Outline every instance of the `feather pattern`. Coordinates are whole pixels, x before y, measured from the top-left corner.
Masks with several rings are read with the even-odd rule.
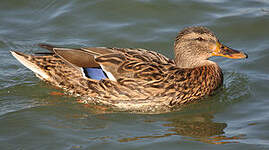
[[[37,77],[42,79],[57,87],[63,88],[70,93],[84,98],[84,103],[99,103],[107,105],[111,105],[124,110],[147,112],[163,109],[167,110],[174,106],[184,104],[200,98],[206,95],[211,94],[213,90],[219,87],[222,82],[222,76],[221,69],[215,65],[206,66],[190,69],[183,69],[176,66],[174,61],[158,53],[141,49],[106,48],[109,53],[102,54],[97,52],[91,53],[91,48],[85,48],[76,51],[83,51],[88,52],[90,55],[94,54],[95,62],[107,71],[104,72],[109,72],[115,77],[116,81],[105,79],[97,80],[84,77],[82,72],[72,65],[70,65],[61,57],[55,54],[42,56],[27,55],[17,52],[13,52],[14,57],[18,55],[28,61],[36,65],[47,74],[50,78],[48,79],[37,73]],[[105,51],[103,47],[101,51]],[[57,50],[61,50],[59,47]]]
[[[223,84],[223,75],[219,66],[215,63],[207,59],[217,52],[218,46],[226,50],[233,51],[228,57],[244,57],[243,53],[228,48],[220,45],[217,39],[211,31],[204,27],[192,27],[187,28],[180,32],[175,41],[175,59],[170,59],[159,53],[153,51],[142,49],[118,48],[94,47],[73,49],[61,48],[45,44],[40,44],[41,47],[49,50],[49,53],[38,53],[38,55],[28,55],[15,51],[11,51],[12,55],[20,61],[24,65],[30,69],[41,79],[57,87],[59,87],[71,94],[82,97],[84,103],[92,103],[112,106],[120,110],[140,112],[164,112],[169,111],[173,108],[179,106],[198,100],[205,96],[210,95]],[[93,68],[98,68],[98,72],[92,73]],[[85,68],[89,68],[88,72],[85,76]],[[220,55],[227,55],[225,53]]]

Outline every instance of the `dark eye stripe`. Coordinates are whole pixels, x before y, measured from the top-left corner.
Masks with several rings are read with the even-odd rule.
[[[206,40],[200,37],[199,37],[194,40],[202,41],[206,41]]]

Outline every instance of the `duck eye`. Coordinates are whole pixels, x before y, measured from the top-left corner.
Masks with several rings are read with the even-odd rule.
[[[206,40],[200,37],[196,38],[195,40],[201,41],[205,41]]]

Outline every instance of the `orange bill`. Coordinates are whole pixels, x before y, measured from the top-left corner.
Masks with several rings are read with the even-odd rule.
[[[221,44],[222,43],[217,42],[217,46],[212,54],[212,56],[220,56],[229,58],[233,59],[237,59],[248,58],[248,55],[246,53],[235,50]]]

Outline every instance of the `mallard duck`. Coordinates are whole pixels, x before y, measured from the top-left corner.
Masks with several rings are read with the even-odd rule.
[[[154,111],[163,111],[170,110],[176,106],[181,106],[188,103],[193,102],[211,94],[223,84],[223,76],[221,68],[214,62],[207,59],[213,56],[221,56],[234,59],[247,58],[247,54],[230,48],[221,44],[215,35],[208,28],[199,26],[184,28],[177,36],[174,43],[174,51],[175,59],[171,59],[159,53],[153,51],[142,49],[94,47],[70,49],[53,46],[46,44],[39,44],[41,47],[51,51],[46,53],[37,53],[34,55],[27,55],[20,52],[11,51],[12,55],[25,66],[33,71],[39,78],[76,96],[80,96],[84,103],[102,104],[127,111],[147,112]]]

